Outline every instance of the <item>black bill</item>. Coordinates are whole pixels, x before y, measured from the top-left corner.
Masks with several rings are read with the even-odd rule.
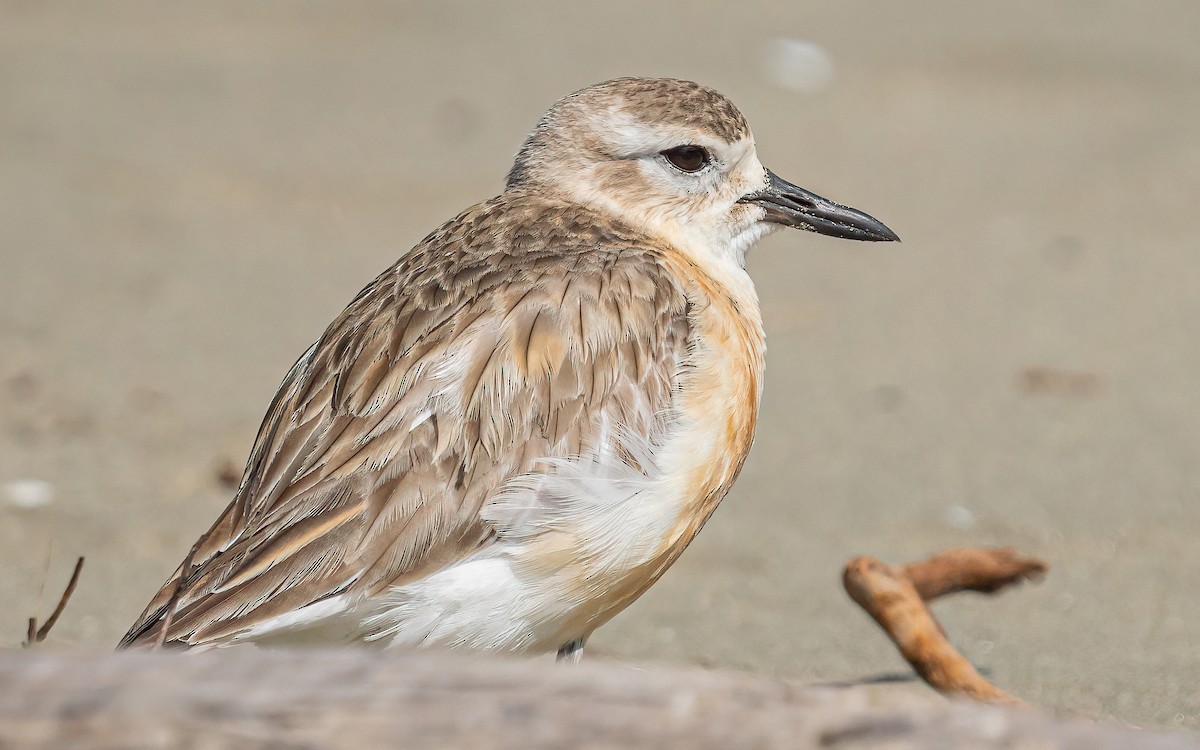
[[[739,202],[758,204],[766,210],[766,221],[841,238],[866,241],[899,241],[899,237],[883,223],[863,212],[831,201],[781,179],[771,171],[767,169],[768,183],[763,190],[744,196]]]

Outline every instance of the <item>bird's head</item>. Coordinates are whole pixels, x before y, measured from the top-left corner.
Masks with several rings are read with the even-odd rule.
[[[560,100],[544,115],[519,152],[507,180],[508,189],[533,189],[584,204],[671,240],[693,252],[717,252],[741,261],[748,247],[777,227],[788,226],[843,238],[872,241],[893,241],[899,238],[881,222],[862,212],[833,202],[783,180],[760,164],[748,122],[728,98],[711,89],[688,81],[650,78],[621,78],[585,88]]]

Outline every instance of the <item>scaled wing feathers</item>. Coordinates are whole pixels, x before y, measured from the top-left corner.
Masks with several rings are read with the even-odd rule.
[[[339,594],[365,597],[459,561],[494,541],[495,531],[479,510],[504,484],[551,470],[554,459],[592,457],[623,450],[612,442],[621,434],[661,436],[688,343],[687,302],[645,239],[586,214],[583,209],[515,198],[511,195],[471,208],[430,236],[362,292],[288,373],[265,418],[237,495],[213,528],[198,542],[187,570],[176,570],[121,644],[176,642],[191,645],[230,642],[259,624]],[[167,634],[160,633],[169,603],[173,609]]]

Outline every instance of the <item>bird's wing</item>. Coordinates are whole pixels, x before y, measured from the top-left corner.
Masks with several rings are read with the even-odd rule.
[[[687,301],[653,252],[612,236],[594,244],[567,245],[565,236],[522,234],[521,226],[466,214],[439,230],[366,288],[289,372],[264,419],[237,495],[123,639],[122,645],[168,642],[194,645],[225,642],[263,622],[343,592],[367,596],[458,561],[489,543],[494,531],[480,515],[481,506],[505,481],[538,471],[547,458],[594,456],[614,434],[600,425],[617,425],[628,434],[660,435],[687,346]],[[559,219],[559,233],[574,233],[571,220]],[[169,607],[172,611],[165,637],[161,632]]]

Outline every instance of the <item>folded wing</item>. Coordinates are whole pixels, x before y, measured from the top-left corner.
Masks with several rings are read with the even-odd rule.
[[[234,641],[302,609],[337,596],[366,597],[454,563],[492,543],[495,531],[479,510],[505,483],[546,470],[547,459],[621,454],[620,434],[661,435],[687,349],[687,303],[652,251],[636,238],[616,232],[566,244],[590,218],[532,211],[524,224],[487,202],[449,222],[366,288],[289,372],[266,415],[236,497],[122,640],[122,645],[173,643],[192,646]],[[533,225],[554,228],[538,235],[528,229]]]

